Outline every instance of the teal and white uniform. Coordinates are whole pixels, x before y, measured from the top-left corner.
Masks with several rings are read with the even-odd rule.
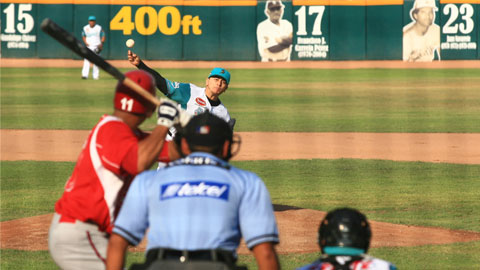
[[[212,100],[208,99],[205,93],[205,87],[199,87],[190,83],[183,83],[171,81],[163,77],[156,71],[147,66],[142,60],[137,68],[147,71],[153,76],[154,76],[157,84],[157,88],[165,95],[169,98],[179,103],[179,105],[191,115],[196,115],[208,111],[226,121],[230,123],[231,119],[227,109],[220,100]]]
[[[167,79],[165,79],[167,86],[168,91],[166,96],[179,103],[182,108],[192,115],[196,115],[209,111],[213,114],[226,121],[229,122],[231,118],[226,107],[218,99],[218,102],[215,102],[208,99],[205,93],[205,87],[202,88],[190,83],[183,83],[173,82]]]

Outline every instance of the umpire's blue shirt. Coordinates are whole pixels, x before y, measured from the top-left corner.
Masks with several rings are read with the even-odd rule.
[[[250,249],[261,243],[268,242],[279,243],[278,231],[269,194],[263,182],[256,174],[233,167],[226,162],[212,155],[206,153],[196,152],[184,158],[171,163],[165,168],[158,171],[149,171],[139,174],[132,183],[116,221],[113,232],[122,236],[133,245],[138,245],[142,239],[147,228],[149,228],[147,236],[148,243],[147,250],[160,247],[183,250],[214,249],[219,248],[235,252],[238,247],[242,236]]]

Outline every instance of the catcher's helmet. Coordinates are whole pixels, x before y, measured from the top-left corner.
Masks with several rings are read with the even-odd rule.
[[[123,83],[119,82],[116,87],[116,90],[114,100],[114,108],[123,111],[136,114],[144,114],[155,109],[155,105],[148,101],[125,85]],[[132,80],[141,86],[146,91],[150,92],[155,97],[155,89],[156,85],[155,80],[148,72],[141,70],[134,70],[126,73],[125,76]]]
[[[319,243],[322,253],[326,254],[330,253],[325,251],[325,248],[336,248],[334,252],[341,253],[343,248],[348,248],[359,249],[363,251],[362,253],[366,253],[369,247],[371,238],[371,231],[370,226],[365,215],[354,209],[348,208],[342,208],[329,212],[321,222],[319,230]],[[337,255],[352,255],[350,254],[334,254]]]

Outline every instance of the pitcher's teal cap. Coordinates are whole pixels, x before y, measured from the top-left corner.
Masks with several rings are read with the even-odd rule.
[[[92,15],[88,17],[88,20],[91,21],[96,21],[96,17]]]
[[[213,69],[209,75],[208,78],[215,76],[219,77],[224,78],[227,84],[228,85],[230,81],[230,73],[225,69],[216,67],[216,68]]]

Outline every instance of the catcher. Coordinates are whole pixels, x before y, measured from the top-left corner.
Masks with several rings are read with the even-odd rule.
[[[328,213],[320,225],[318,239],[320,248],[323,255],[315,262],[297,269],[298,270],[322,270],[326,269],[333,270],[354,270],[358,269],[367,270],[393,270],[397,269],[394,265],[386,261],[366,255],[371,242],[371,231],[370,226],[365,216],[357,210],[349,208],[341,208]]]

